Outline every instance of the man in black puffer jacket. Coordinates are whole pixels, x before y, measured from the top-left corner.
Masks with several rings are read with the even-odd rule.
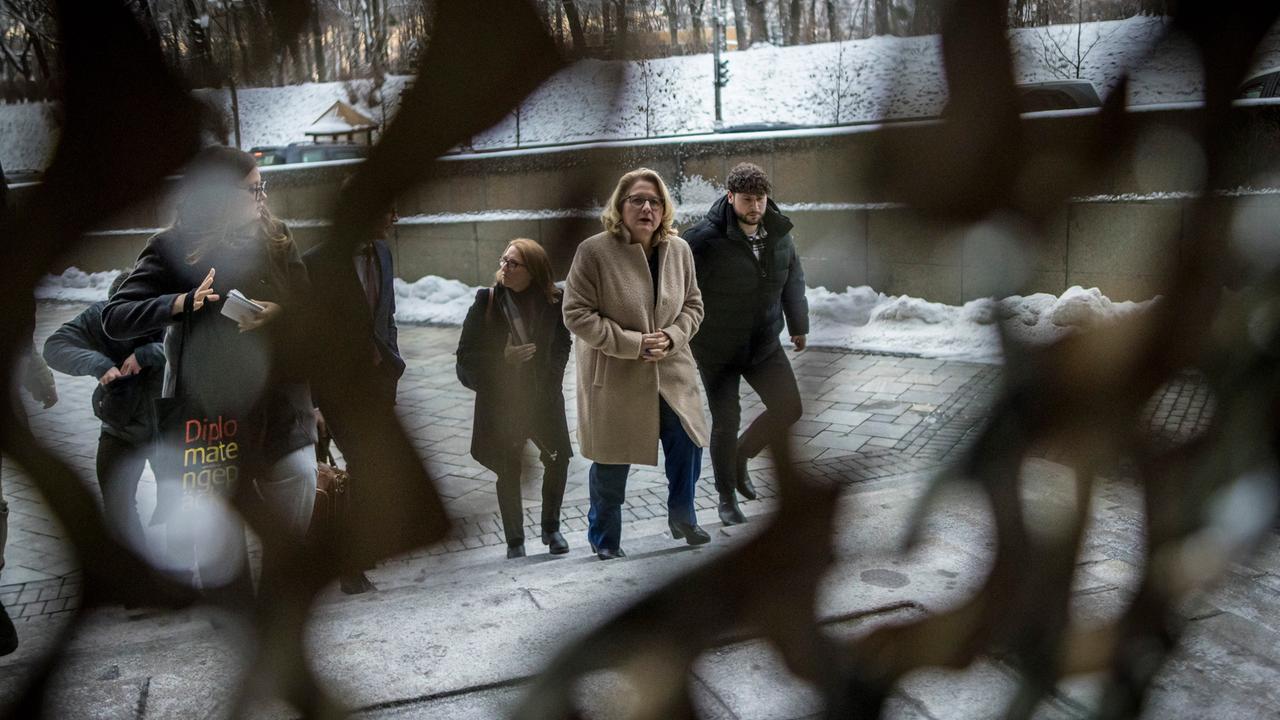
[[[802,415],[801,399],[792,368],[779,339],[784,323],[794,346],[803,351],[809,328],[803,269],[790,234],[793,225],[770,198],[771,188],[766,172],[754,164],[742,163],[733,168],[726,181],[727,195],[714,203],[705,218],[683,235],[693,252],[705,309],[703,322],[691,344],[708,397],[712,418],[710,448],[719,502],[719,516],[726,526],[746,521],[737,503],[735,489],[748,499],[757,497],[747,471],[747,461],[788,430]],[[745,379],[761,398],[766,409],[739,438],[739,380]]]

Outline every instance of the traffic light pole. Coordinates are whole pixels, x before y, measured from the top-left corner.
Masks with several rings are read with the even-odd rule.
[[[721,39],[723,35],[723,21],[722,0],[713,0],[713,61],[714,107],[715,115],[714,126],[718,131],[723,125],[722,112],[721,91],[724,81],[722,74],[725,68],[721,63]]]

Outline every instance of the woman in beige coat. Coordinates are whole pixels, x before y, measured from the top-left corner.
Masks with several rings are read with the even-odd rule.
[[[656,172],[643,168],[625,174],[619,181],[601,217],[606,231],[583,241],[577,249],[565,286],[564,321],[576,338],[578,424],[581,453],[594,461],[590,471],[589,542],[601,560],[620,557],[621,511],[630,464],[657,465],[657,444],[662,443],[669,489],[668,500],[669,523],[673,536],[695,546],[711,539],[695,522],[694,491],[708,434],[696,381],[697,371],[688,343],[702,321],[703,309],[691,250],[673,230],[674,207],[664,182]]]

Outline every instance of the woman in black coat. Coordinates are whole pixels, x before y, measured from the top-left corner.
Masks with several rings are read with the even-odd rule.
[[[174,225],[150,239],[129,276],[102,311],[106,334],[121,341],[166,329],[165,352],[167,363],[164,396],[177,394],[204,412],[208,423],[186,429],[212,458],[225,454],[237,469],[234,481],[228,471],[200,473],[199,483],[164,477],[158,485],[155,523],[165,522],[172,541],[176,530],[199,533],[189,540],[200,546],[202,542],[221,555],[220,562],[197,563],[202,587],[237,581],[240,592],[248,588],[242,566],[244,533],[237,529],[191,529],[207,516],[173,518],[173,513],[204,492],[230,494],[237,483],[252,481],[268,512],[288,536],[302,537],[310,521],[317,479],[314,449],[316,430],[310,392],[304,374],[283,364],[284,349],[299,342],[297,317],[309,292],[306,269],[285,225],[273,218],[265,206],[265,185],[252,156],[231,147],[208,147],[187,168]],[[236,321],[222,312],[232,289],[255,301],[263,309]],[[190,319],[184,342],[181,321],[190,302]],[[229,546],[215,541],[215,532],[226,532]],[[188,551],[185,537],[176,542],[178,552]],[[235,453],[225,453],[234,434]]]
[[[540,244],[528,239],[511,240],[501,257],[494,287],[479,290],[464,322],[457,355],[457,373],[463,384],[476,392],[471,454],[477,461],[497,474],[497,491],[509,558],[525,556],[521,489],[522,457],[526,442],[531,439],[539,449],[543,469],[541,527],[542,539],[552,554],[568,553],[568,545],[559,528],[561,507],[571,452],[562,386],[572,340],[562,318],[561,294],[553,282],[549,259]]]

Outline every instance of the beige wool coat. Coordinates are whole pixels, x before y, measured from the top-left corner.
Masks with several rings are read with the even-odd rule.
[[[700,448],[708,446],[708,430],[689,341],[697,331],[704,313],[691,250],[685,241],[674,234],[656,242],[660,283],[656,305],[648,262],[642,245],[621,236],[603,233],[584,240],[577,249],[566,283],[563,302],[564,322],[576,339],[578,439],[582,455],[599,463],[657,465],[659,436],[659,394],[678,415],[685,431]],[[665,359],[651,364],[641,359],[642,334],[664,330],[673,343]]]

